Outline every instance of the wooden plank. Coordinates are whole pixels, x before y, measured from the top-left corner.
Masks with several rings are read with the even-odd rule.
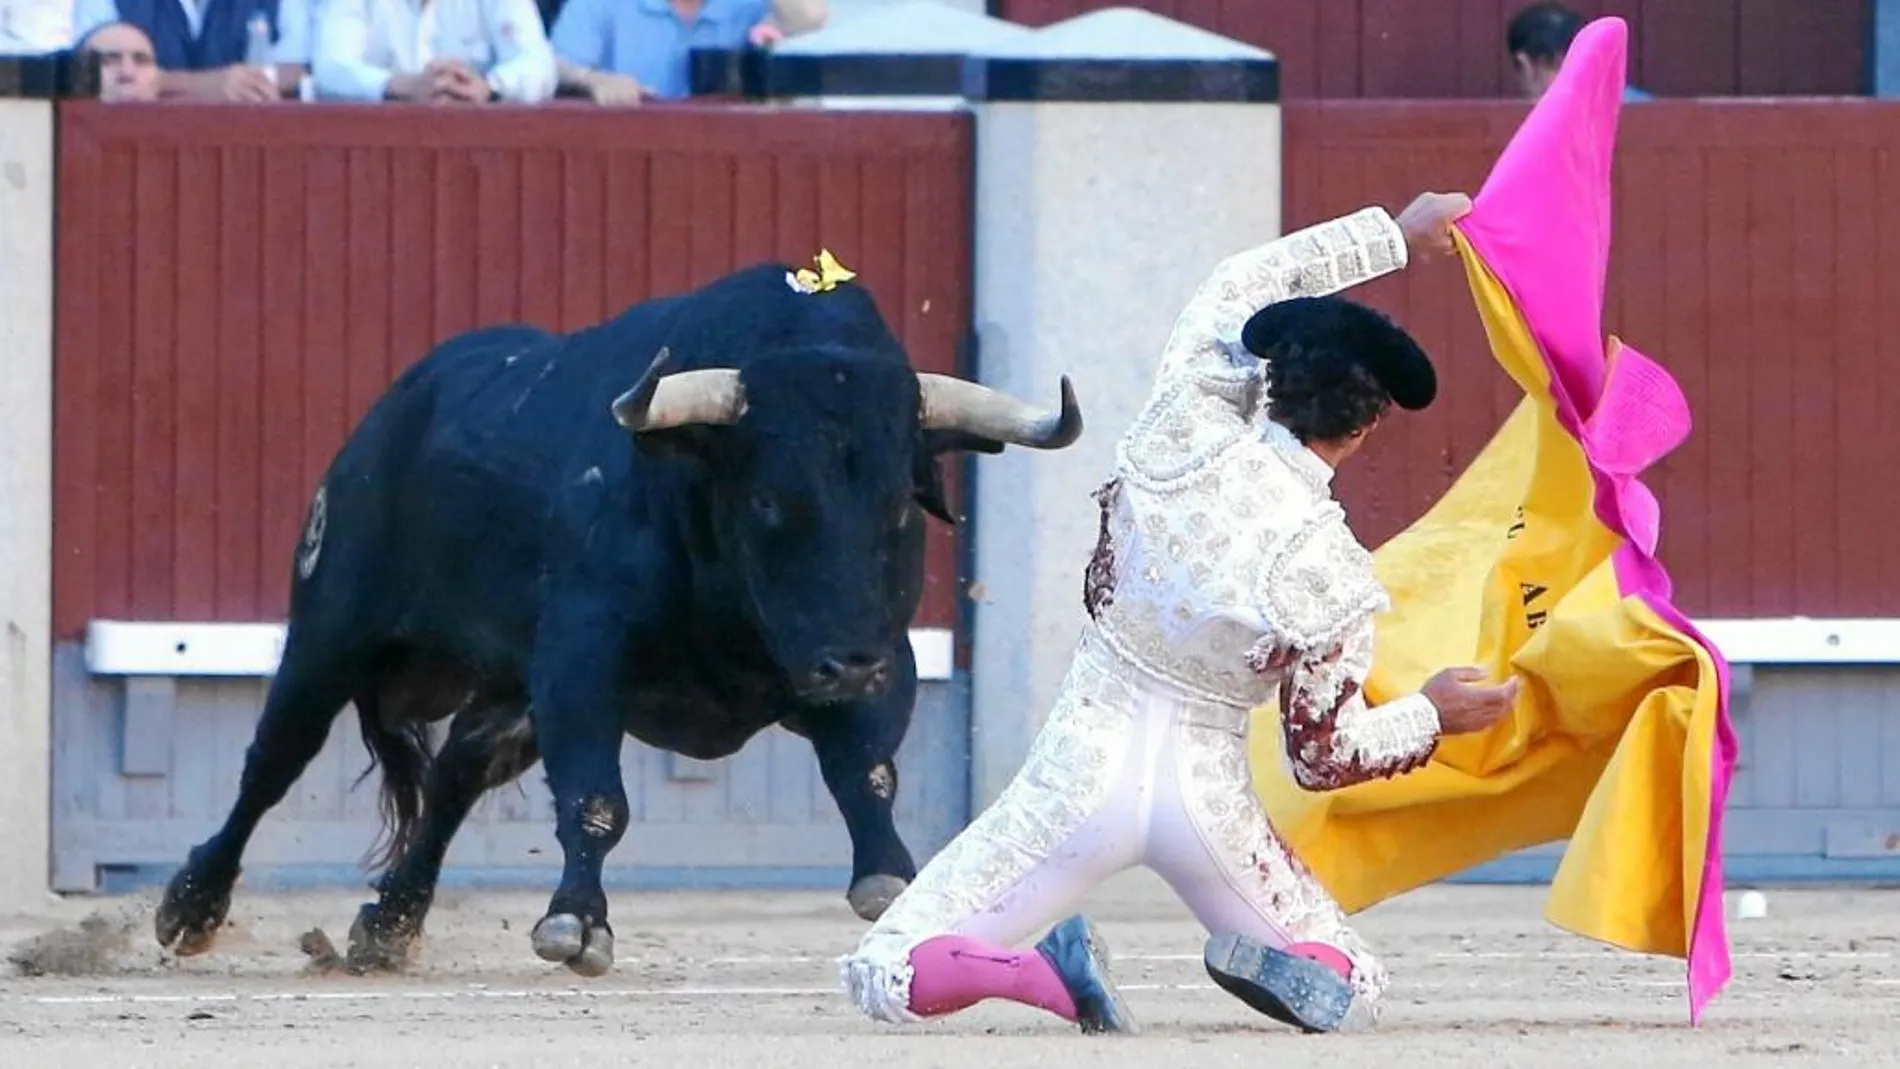
[[[215,502],[217,490],[219,413],[222,401],[219,331],[227,285],[247,285],[252,280],[226,279],[220,274],[219,251],[225,229],[255,230],[256,218],[235,218],[226,211],[222,169],[222,142],[213,140],[182,144],[176,150],[177,183],[172,236],[175,260],[166,272],[164,286],[177,318],[171,353],[175,422],[164,440],[141,441],[128,475],[140,480],[152,456],[173,456],[173,494],[162,503],[170,513],[172,564],[168,574],[141,572],[134,575],[135,586],[150,583],[169,592],[167,619],[208,620],[217,619],[216,590],[220,563]]]
[[[218,236],[218,272],[221,283],[217,352],[217,385],[213,475],[216,484],[212,547],[216,554],[216,579],[211,610],[213,619],[238,618],[259,613],[261,598],[260,521],[264,512],[260,494],[261,469],[265,453],[261,398],[266,341],[262,326],[264,263],[263,153],[254,149],[233,146],[220,153],[221,209],[234,224],[223,227]],[[273,586],[282,586],[281,552],[271,555]]]
[[[175,736],[176,684],[169,677],[131,677],[124,681],[122,691],[122,718],[120,774],[129,777],[165,777],[172,771],[172,748]]]
[[[53,489],[52,629],[54,641],[75,638],[100,604],[96,570],[100,538],[98,485],[101,456],[95,405],[101,386],[99,354],[110,336],[107,329],[111,307],[101,300],[106,265],[123,266],[124,256],[110,256],[103,223],[108,210],[129,211],[130,204],[112,201],[106,182],[105,152],[86,120],[88,113],[63,102],[57,106],[58,183],[62,194],[55,230],[54,448]]]
[[[1844,529],[1851,522],[1856,529],[1850,543],[1845,529],[1843,558],[1852,560],[1863,590],[1869,586],[1888,591],[1900,589],[1900,543],[1889,534],[1900,527],[1900,494],[1862,494],[1852,517],[1842,517]],[[1900,204],[1900,152],[1884,148],[1874,153],[1878,194],[1869,204],[1847,217],[1853,226],[1873,229],[1877,234],[1877,295],[1873,308],[1885,310],[1900,308],[1900,256],[1900,213],[1891,207]],[[1900,334],[1882,318],[1861,309],[1857,313],[1878,325],[1878,344],[1852,365],[1859,372],[1860,396],[1881,398],[1885,405],[1878,420],[1878,434],[1856,442],[1849,450],[1867,458],[1891,458],[1900,439],[1900,422],[1892,418],[1893,399],[1900,396]],[[1887,459],[1880,462],[1889,478],[1893,469]]]
[[[504,150],[484,150],[469,154],[474,181],[473,217],[479,224],[468,227],[474,235],[474,260],[471,265],[474,289],[474,316],[477,323],[510,322],[520,320],[524,275],[522,219],[522,153]]]
[[[294,384],[302,400],[300,479],[304,489],[297,506],[301,515],[353,420],[348,409],[347,376],[340,371],[347,362],[346,325],[347,248],[339,248],[338,236],[348,233],[347,158],[343,149],[323,148],[301,153],[305,171],[304,221],[306,237],[304,272],[306,302],[303,309],[304,350],[300,355],[299,380]],[[289,547],[279,550],[279,560],[289,562]]]
[[[97,396],[97,417],[110,461],[99,469],[104,537],[112,541],[99,560],[111,567],[111,580],[102,575],[101,587],[123,591],[124,611],[174,618],[173,571],[179,530],[175,521],[184,451],[178,447],[181,396],[188,378],[178,368],[180,348],[208,349],[209,308],[198,323],[182,323],[178,286],[182,277],[215,290],[217,283],[202,267],[202,253],[209,243],[197,235],[192,256],[179,259],[179,227],[202,220],[202,210],[186,214],[181,203],[180,162],[175,152],[154,149],[126,154],[131,188],[130,215],[120,222],[132,236],[133,254],[110,268],[95,311],[110,321],[111,338],[100,360],[106,386]],[[166,456],[174,461],[139,471],[133,457]],[[133,386],[127,397],[114,388],[128,374]],[[205,374],[200,364],[187,372],[191,379]],[[195,168],[191,176],[202,181],[207,174]]]
[[[562,328],[563,279],[562,266],[564,167],[562,157],[556,154],[531,160],[516,152],[509,155],[517,173],[518,191],[515,213],[518,230],[515,239],[518,261],[511,273],[517,290],[515,302],[521,320],[554,331]]]
[[[573,330],[598,321],[607,314],[604,259],[607,236],[604,214],[607,200],[606,179],[606,152],[571,149],[560,153],[561,193],[561,298],[560,329]]]
[[[262,245],[259,287],[262,302],[259,353],[259,441],[254,458],[258,468],[258,522],[255,544],[258,615],[280,618],[287,613],[290,585],[285,566],[287,547],[295,545],[305,526],[306,506],[314,489],[304,478],[304,420],[303,377],[305,282],[308,235],[304,228],[305,174],[301,158],[265,155],[262,163],[261,224],[258,230]]]

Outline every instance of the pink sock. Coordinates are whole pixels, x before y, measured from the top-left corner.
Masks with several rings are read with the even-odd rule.
[[[1350,981],[1352,970],[1349,958],[1338,949],[1325,944],[1313,942],[1291,943],[1285,948],[1285,952],[1291,955],[1307,958],[1332,969],[1344,980]]]
[[[1051,963],[1034,949],[1022,952],[999,950],[963,936],[940,936],[928,940],[913,949],[908,957],[913,970],[908,1007],[920,1016],[931,1017],[956,1012],[989,998],[1001,998],[1042,1009],[1074,1022],[1078,1016],[1072,997]]]

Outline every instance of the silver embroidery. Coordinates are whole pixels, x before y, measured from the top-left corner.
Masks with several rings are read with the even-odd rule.
[[[1116,471],[1102,494],[1104,544],[1113,546],[1113,596],[1097,604],[1057,702],[1028,761],[1000,798],[934,859],[839,965],[844,988],[867,1015],[892,1023],[910,1022],[911,949],[998,902],[1044,852],[1075,832],[1106,799],[1133,744],[1133,673],[1147,672],[1230,719],[1271,700],[1298,663],[1366,630],[1386,596],[1330,493],[1330,469],[1267,416],[1259,362],[1239,345],[1240,328],[1257,309],[1292,296],[1331,293],[1404,266],[1404,238],[1386,212],[1374,208],[1285,237],[1222,262],[1176,321],[1149,401],[1117,448]],[[1370,1000],[1384,990],[1385,973],[1316,881],[1273,835],[1254,793],[1243,745],[1188,746],[1183,781],[1209,787],[1192,793],[1193,819],[1248,880],[1260,880],[1281,921],[1297,938],[1335,945],[1352,960],[1354,990]],[[1408,698],[1388,717],[1349,702],[1334,743],[1371,755],[1399,746],[1425,723]],[[1338,695],[1364,672],[1357,660],[1336,656],[1337,674],[1311,674],[1314,685]],[[1274,655],[1272,667],[1258,671],[1262,650]]]
[[[1244,744],[1213,738],[1177,749],[1180,783],[1203,789],[1183,790],[1184,801],[1195,824],[1223,861],[1235,869],[1228,875],[1255,901],[1268,904],[1276,923],[1287,931],[1294,941],[1325,943],[1344,953],[1352,964],[1351,982],[1356,994],[1374,1008],[1389,982],[1384,968],[1314,876],[1275,835],[1255,793]],[[1209,729],[1191,729],[1193,734],[1210,733]]]
[[[1117,489],[1106,524],[1116,551],[1116,597],[1100,614],[1102,637],[1120,654],[1195,696],[1255,706],[1271,699],[1279,680],[1256,675],[1244,655],[1265,633],[1307,647],[1336,643],[1356,621],[1385,607],[1385,595],[1330,492],[1330,471],[1281,427],[1267,419],[1257,358],[1234,365],[1241,327],[1254,312],[1311,284],[1315,293],[1334,292],[1405,264],[1404,238],[1384,210],[1372,208],[1288,236],[1223,261],[1178,318],[1157,378],[1156,392],[1117,447]]]

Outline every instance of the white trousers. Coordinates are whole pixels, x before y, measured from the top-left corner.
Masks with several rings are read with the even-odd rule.
[[[933,936],[956,934],[1001,947],[1017,947],[1071,913],[1088,891],[1116,873],[1141,864],[1159,873],[1210,932],[1235,932],[1278,948],[1293,942],[1319,942],[1340,950],[1352,962],[1354,992],[1370,1004],[1386,986],[1385,973],[1329,895],[1275,834],[1254,791],[1247,750],[1250,710],[1196,699],[1126,662],[1104,643],[1087,625],[1058,699],[1023,768],[996,801],[930,861],[840,965],[846,990],[870,1017],[899,1024],[919,1019],[909,1008],[910,951]]]

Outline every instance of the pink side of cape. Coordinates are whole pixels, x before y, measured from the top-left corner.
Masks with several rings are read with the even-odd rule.
[[[1557,420],[1580,444],[1596,482],[1595,512],[1606,528],[1623,539],[1613,559],[1621,593],[1642,599],[1655,613],[1707,649],[1717,668],[1719,723],[1709,790],[1708,842],[1687,964],[1692,1024],[1733,973],[1722,905],[1722,823],[1738,746],[1728,715],[1729,667],[1721,652],[1672,604],[1670,578],[1655,554],[1661,511],[1639,474],[1686,439],[1691,420],[1686,400],[1668,371],[1631,348],[1605,343],[1602,319],[1611,227],[1611,166],[1626,69],[1627,25],[1617,17],[1595,19],[1576,37],[1558,77],[1512,138],[1459,227],[1520,308],[1549,370]]]

